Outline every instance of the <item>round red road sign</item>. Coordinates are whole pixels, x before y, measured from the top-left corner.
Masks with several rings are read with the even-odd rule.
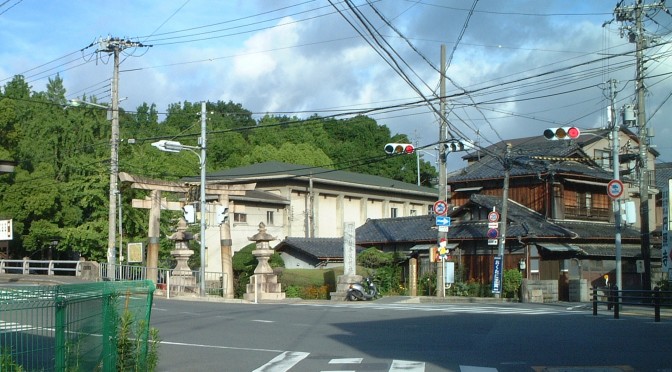
[[[434,213],[438,215],[443,215],[447,213],[448,207],[447,203],[443,200],[439,200],[434,203],[433,208]]]
[[[609,182],[607,186],[607,192],[610,197],[614,199],[618,198],[623,194],[624,190],[624,185],[622,181],[614,179]]]

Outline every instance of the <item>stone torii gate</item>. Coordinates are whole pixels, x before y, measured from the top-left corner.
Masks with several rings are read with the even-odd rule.
[[[133,208],[150,209],[148,234],[149,242],[147,253],[147,278],[156,283],[158,270],[150,270],[158,267],[159,238],[160,232],[159,225],[161,209],[181,211],[185,203],[162,201],[161,192],[187,193],[192,185],[199,185],[199,183],[192,183],[184,184],[171,181],[155,180],[120,172],[119,176],[120,182],[130,182],[133,189],[151,190],[150,199],[133,199],[132,204]],[[233,298],[232,244],[229,220],[220,225],[220,239],[222,274],[227,293],[223,293],[225,298]],[[256,183],[228,185],[224,184],[206,184],[206,194],[213,194],[218,196],[218,203],[227,209],[229,205],[229,195],[244,195],[246,191],[255,189]],[[202,217],[206,211],[201,211]]]

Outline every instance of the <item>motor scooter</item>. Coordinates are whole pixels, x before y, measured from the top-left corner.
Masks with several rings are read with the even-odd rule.
[[[363,282],[350,284],[349,288],[346,295],[346,301],[355,301],[370,300],[375,299],[379,297],[379,293],[376,285],[372,281],[370,277],[365,277]]]

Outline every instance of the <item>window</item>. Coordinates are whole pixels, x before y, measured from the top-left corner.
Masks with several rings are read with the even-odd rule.
[[[592,193],[588,191],[589,192],[577,192],[576,195],[577,200],[576,200],[580,215],[591,216],[592,200]]]
[[[273,221],[274,216],[274,212],[272,211],[267,211],[266,214],[267,225],[271,226],[272,225],[274,224]]]
[[[391,208],[390,211],[390,217],[392,218],[396,218],[398,215],[398,209],[396,208]]]
[[[612,169],[612,158],[611,151],[603,150],[595,150],[594,153],[594,159],[595,161],[601,168],[606,169]]]
[[[417,215],[417,210],[415,209],[411,209],[409,213],[410,213],[410,216],[417,216],[418,214]]]
[[[247,223],[247,215],[243,213],[234,213],[234,222],[239,223]]]

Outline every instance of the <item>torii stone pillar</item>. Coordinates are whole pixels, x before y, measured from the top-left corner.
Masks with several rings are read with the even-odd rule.
[[[134,175],[124,172],[119,172],[120,182],[130,182],[133,189],[151,190],[151,200],[132,200],[132,207],[137,208],[150,209],[149,233],[150,247],[148,247],[148,268],[156,267],[158,263],[159,239],[159,222],[161,209],[165,209],[178,211],[182,210],[183,203],[161,200],[161,191],[185,194],[189,191],[189,185],[170,181],[155,180]],[[222,251],[222,274],[226,281],[225,298],[233,298],[233,272],[231,258],[231,250],[232,246],[229,223],[225,222],[220,229],[220,243]],[[215,194],[220,196],[220,204],[228,207],[229,195],[244,195],[246,191],[255,189],[257,183],[247,183],[243,184],[206,184],[206,194]],[[156,283],[157,273],[154,272],[152,280]]]
[[[255,270],[253,279],[251,283],[247,285],[246,293],[244,295],[244,299],[250,301],[255,299],[262,300],[281,300],[285,298],[285,293],[281,291],[281,284],[277,283],[277,275],[273,274],[273,270],[267,262],[274,251],[270,247],[269,242],[277,239],[266,232],[266,226],[262,221],[259,225],[259,232],[248,239],[255,242],[257,249],[251,252],[258,259],[258,265]]]

